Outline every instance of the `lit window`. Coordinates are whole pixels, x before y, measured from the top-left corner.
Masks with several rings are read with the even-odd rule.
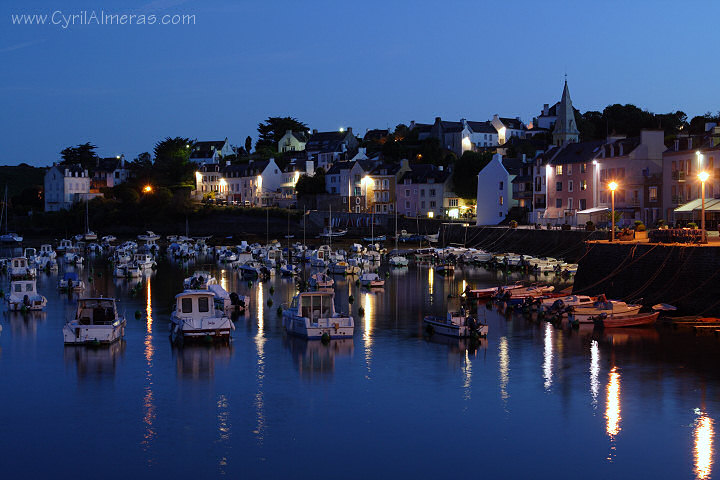
[[[556,165],[555,170],[555,174],[557,175],[561,175],[563,174],[563,170],[562,165]]]

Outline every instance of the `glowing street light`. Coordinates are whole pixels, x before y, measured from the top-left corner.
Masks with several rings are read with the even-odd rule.
[[[697,175],[701,182],[701,206],[702,204],[701,213],[701,229],[702,233],[701,242],[703,243],[707,243],[706,231],[705,222],[705,183],[709,177],[709,172],[703,171]]]
[[[147,185],[143,187],[143,192],[146,193],[152,193],[153,189],[154,188],[150,185]]]
[[[611,242],[614,242],[615,216],[615,211],[614,206],[615,202],[614,199],[615,195],[615,191],[619,185],[613,181],[608,184],[608,186],[611,191]]]

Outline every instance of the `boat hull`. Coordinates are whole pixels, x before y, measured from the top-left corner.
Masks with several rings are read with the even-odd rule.
[[[639,327],[644,326],[649,326],[655,324],[660,312],[653,312],[655,313],[628,316],[616,317],[601,319],[597,320],[596,324],[605,328]]]
[[[322,339],[324,335],[328,335],[330,339],[352,338],[354,333],[354,324],[351,318],[347,317],[320,319],[316,322],[312,323],[306,318],[283,314],[283,326],[288,334],[297,336],[311,340],[318,340]]]
[[[64,343],[67,345],[82,345],[111,344],[123,338],[126,322],[124,319],[111,325],[82,325],[75,323],[66,324],[63,329]]]

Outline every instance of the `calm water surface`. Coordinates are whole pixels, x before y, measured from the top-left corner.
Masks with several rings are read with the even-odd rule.
[[[609,332],[557,330],[550,325],[482,308],[490,327],[489,338],[475,349],[458,340],[429,340],[423,337],[422,315],[445,313],[449,297],[463,289],[463,280],[476,287],[495,285],[508,279],[478,268],[458,268],[452,280],[437,275],[429,265],[393,271],[383,291],[370,293],[341,278],[336,282],[336,308],[356,316],[355,338],[325,345],[284,336],[276,309],[294,295],[294,283],[280,277],[250,286],[228,270],[212,267],[226,289],[251,296],[250,314],[238,320],[231,346],[172,346],[167,328],[173,296],[181,291],[183,278],[195,268],[163,262],[135,295],[131,295],[132,282],[114,280],[101,260],[80,270],[98,294],[117,297],[128,320],[125,342],[103,349],[63,347],[61,329],[66,317],[74,313],[75,299],[56,293],[57,275],[40,274],[37,287],[50,300],[46,313],[25,316],[2,311],[0,343],[0,470],[4,478],[96,477],[111,478],[219,477],[246,478],[450,478],[712,478],[716,471],[716,420],[720,411],[717,341],[655,329]],[[348,306],[349,293],[356,301]]]

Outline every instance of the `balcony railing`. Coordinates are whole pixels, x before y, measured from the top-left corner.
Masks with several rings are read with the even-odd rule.
[[[672,172],[672,179],[674,180],[681,181],[685,181],[686,173],[683,171],[676,170]]]

